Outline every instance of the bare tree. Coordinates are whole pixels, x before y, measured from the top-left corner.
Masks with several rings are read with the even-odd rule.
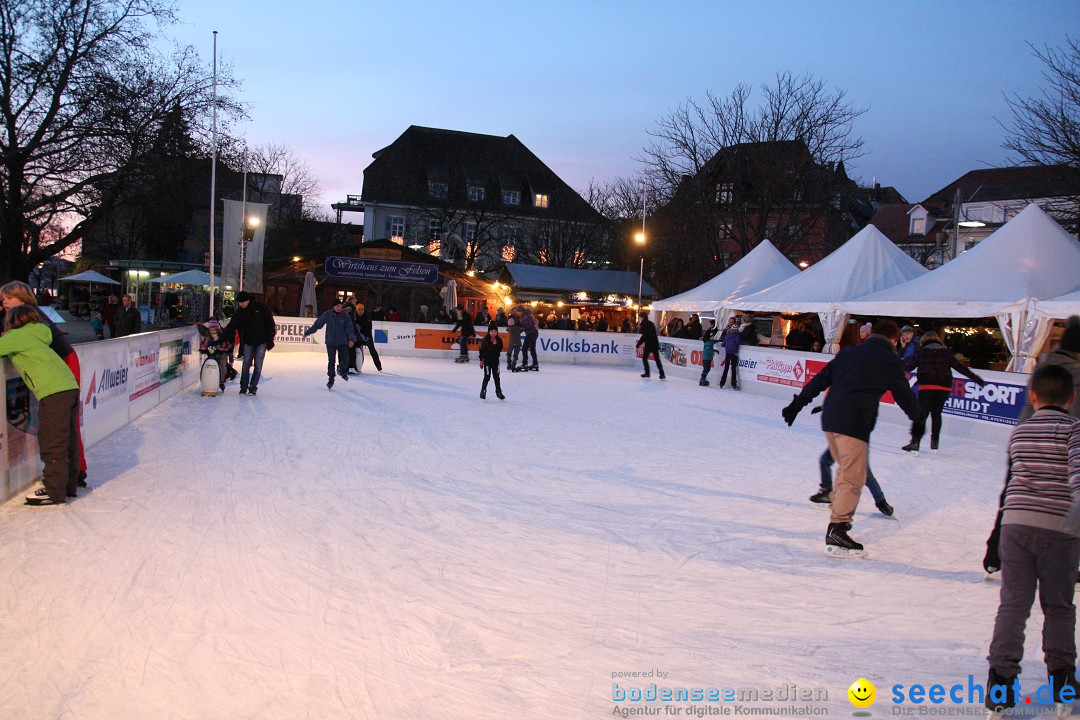
[[[247,156],[247,168],[249,172],[265,175],[275,175],[280,177],[279,193],[282,198],[271,206],[268,222],[276,226],[288,226],[302,221],[327,219],[327,213],[317,204],[321,190],[318,178],[313,169],[286,143],[268,143],[249,150]]]
[[[555,267],[580,269],[606,265],[611,245],[611,227],[609,222],[602,217],[593,222],[586,221],[580,214],[571,212],[573,198],[561,198],[553,195],[551,205],[552,211],[530,224],[518,260],[526,263],[547,265]],[[613,198],[597,184],[591,183],[583,199],[594,209],[598,203],[610,202]]]
[[[1071,216],[1074,225],[1078,224],[1080,193],[1080,43],[1068,38],[1064,48],[1045,47],[1042,51],[1032,46],[1032,50],[1045,66],[1043,75],[1046,85],[1040,97],[1022,98],[1016,95],[1005,98],[1012,112],[1012,128],[1006,128],[1007,135],[1003,147],[1018,154],[1024,163],[1058,168],[1061,181],[1067,185],[1070,197],[1064,200],[1056,210]]]
[[[692,256],[704,277],[712,276],[749,251],[766,236],[788,255],[798,255],[809,244],[829,234],[822,221],[840,208],[839,193],[853,185],[842,169],[844,162],[862,155],[863,140],[853,134],[853,122],[866,111],[851,105],[842,90],[832,90],[814,76],[779,73],[774,84],[761,86],[761,103],[755,107],[751,87],[739,84],[726,98],[707,93],[705,104],[689,100],[660,120],[649,133],[653,140],[640,157],[651,191],[662,205],[655,222],[674,247],[666,250]],[[825,245],[841,243],[846,237],[825,239]]]
[[[0,277],[26,278],[35,265],[81,240],[122,197],[140,162],[156,139],[162,122],[178,105],[203,118],[211,106],[211,75],[191,48],[180,48],[168,59],[156,52],[157,30],[174,19],[166,0],[3,0],[0,11]],[[223,111],[240,112],[240,108],[229,101],[219,101]],[[46,228],[63,227],[58,237],[48,235]],[[227,87],[231,84],[224,73],[218,83]]]

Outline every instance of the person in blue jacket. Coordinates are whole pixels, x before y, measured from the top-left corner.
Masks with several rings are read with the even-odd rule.
[[[304,333],[304,337],[308,337],[325,326],[325,343],[328,359],[327,373],[328,377],[327,388],[332,390],[335,380],[335,361],[337,375],[348,382],[349,348],[354,346],[356,338],[355,324],[350,316],[343,309],[343,300],[337,297],[333,302],[332,308],[322,313]]]

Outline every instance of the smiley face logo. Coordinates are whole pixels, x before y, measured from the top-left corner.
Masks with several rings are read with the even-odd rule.
[[[866,708],[873,704],[876,698],[876,689],[874,685],[861,677],[848,688],[848,698],[852,705],[857,708]]]

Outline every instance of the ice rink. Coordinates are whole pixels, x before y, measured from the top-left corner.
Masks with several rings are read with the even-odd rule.
[[[613,702],[613,686],[824,689],[828,697],[816,705],[831,716],[851,717],[847,687],[862,676],[878,686],[874,717],[889,717],[891,685],[982,682],[999,585],[985,580],[980,564],[1004,475],[1004,447],[945,436],[938,454],[905,455],[906,428],[883,421],[873,436],[871,463],[899,519],[883,518],[865,493],[851,535],[866,545],[868,558],[838,561],[822,554],[828,513],[809,505],[825,440],[808,408],[789,429],[776,399],[675,380],[640,379],[638,369],[547,365],[537,373],[502,374],[507,401],[480,400],[478,365],[393,357],[327,392],[323,355],[269,353],[258,397],[239,397],[235,382],[221,398],[202,398],[194,385],[89,450],[91,489],[65,507],[30,508],[15,499],[0,508],[0,565],[5,579],[0,610],[0,718],[357,718],[400,719],[607,718],[626,703]],[[1037,626],[1030,626],[1022,681],[1045,682]],[[680,703],[679,716],[724,703]]]

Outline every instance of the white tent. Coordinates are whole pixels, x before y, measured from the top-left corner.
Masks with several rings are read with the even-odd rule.
[[[1012,357],[1008,369],[1012,371],[1027,371],[1033,359],[1029,355],[1045,341],[1050,328],[1049,320],[1040,320],[1029,310],[1039,297],[1053,298],[1075,289],[1080,275],[1080,244],[1038,206],[1030,204],[1006,224],[969,251],[929,274],[893,288],[842,303],[842,310],[852,313],[898,317],[996,317]]]
[[[873,225],[868,225],[839,248],[809,269],[762,291],[726,302],[726,307],[736,310],[786,312],[815,312],[819,314],[825,335],[827,352],[836,352],[843,329],[846,311],[838,307],[841,302],[904,283],[927,273],[926,269],[902,251]]]
[[[652,303],[652,311],[707,312],[720,310],[727,301],[749,295],[774,285],[786,279],[799,274],[798,268],[779,252],[769,240],[764,240],[735,264],[710,280],[686,292]]]
[[[1035,303],[1035,314],[1038,318],[1050,321],[1057,319],[1064,319],[1073,315],[1080,315],[1080,286],[1074,291],[1049,300],[1040,300]]]
[[[189,285],[210,286],[210,277],[209,273],[199,270],[189,270],[181,272],[150,279],[148,283],[160,283]],[[223,286],[220,278],[214,277],[214,284],[217,289]]]

